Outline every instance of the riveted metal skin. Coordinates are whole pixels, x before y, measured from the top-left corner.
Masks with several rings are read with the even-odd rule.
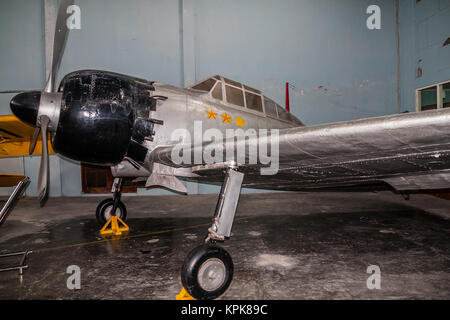
[[[53,147],[59,153],[72,159],[87,163],[110,166],[119,163],[129,151],[133,130],[142,131],[138,128],[134,128],[135,120],[139,118],[148,117],[155,104],[151,94],[154,89],[151,82],[111,72],[88,70],[69,73],[62,81],[59,90],[62,94],[60,117],[56,134],[53,141]],[[146,150],[141,150],[139,157],[136,161],[141,160],[142,154]]]
[[[239,171],[246,174],[242,186],[253,188],[294,191],[320,190],[327,191],[334,190],[345,191],[402,190],[412,191],[450,188],[450,108],[423,112],[391,115],[387,116],[312,126],[280,129],[278,142],[279,156],[278,171],[273,175],[260,175],[261,163],[250,164],[248,150],[246,149],[246,162],[239,165]],[[220,183],[224,180],[223,168],[227,159],[223,156],[222,163],[202,164],[192,168],[192,172],[198,175],[189,180]],[[162,146],[152,151],[153,161],[169,166],[174,166],[171,157],[171,146]],[[258,136],[247,141],[243,140],[234,145],[234,150],[238,150],[244,144],[258,144]],[[215,145],[210,145],[211,149],[218,149],[224,141],[217,141]],[[270,144],[266,149],[273,150]],[[193,153],[195,148],[188,150]]]

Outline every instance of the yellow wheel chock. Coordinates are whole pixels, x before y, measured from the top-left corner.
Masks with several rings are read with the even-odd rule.
[[[177,295],[176,296],[176,300],[195,300],[195,298],[190,295],[184,287],[183,287],[179,294]]]
[[[116,215],[113,215],[106,223],[102,228],[100,231],[100,234],[105,235],[118,235],[116,236],[122,235],[123,232],[128,232],[129,230],[129,226],[122,220]],[[118,224],[120,223],[121,225]]]

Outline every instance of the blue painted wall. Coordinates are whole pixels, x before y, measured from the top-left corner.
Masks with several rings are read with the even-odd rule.
[[[295,86],[291,99],[291,111],[307,124],[314,124],[396,113],[396,66],[394,6],[392,1],[348,1],[286,0],[282,1],[258,0],[236,1],[196,1],[196,20],[195,48],[196,78],[202,78],[215,73],[219,73],[261,89],[268,95],[284,106],[286,80]],[[369,30],[366,26],[366,9],[372,3],[381,7],[381,30]]]
[[[80,5],[82,22],[81,30],[74,30],[70,33],[62,63],[60,75],[64,75],[70,71],[88,68],[106,70],[133,75],[141,78],[158,81],[175,85],[182,86],[180,35],[180,25],[179,4],[177,0],[168,0],[164,1],[156,0],[124,1],[120,0],[84,0],[75,2]]]
[[[65,54],[61,64],[60,77],[72,71],[82,69],[94,69],[107,70],[131,75],[142,78],[179,86],[183,86],[181,40],[181,20],[178,0],[161,1],[157,0],[124,1],[118,0],[75,1],[81,7],[81,30],[72,30],[67,42]],[[81,195],[80,167],[69,161],[65,161],[63,175],[71,178],[61,180],[63,195]],[[171,192],[161,189],[139,189],[138,194],[168,194]],[[189,185],[188,190],[195,194],[198,188]]]
[[[44,10],[43,1],[15,0],[17,1],[0,0],[0,91],[23,89],[37,89],[42,88],[45,84],[45,55],[44,32]],[[0,94],[0,115],[10,114],[9,102],[13,95],[11,94]]]
[[[291,111],[308,125],[397,113],[397,62],[394,0],[367,1],[363,0],[285,0],[281,1],[267,0],[173,0],[159,1],[79,0],[75,3],[81,7],[81,30],[71,31],[60,69],[60,77],[73,70],[90,68],[114,71],[180,86],[187,85],[214,74],[221,74],[260,89],[283,105],[286,80],[294,86],[291,90]],[[0,0],[0,44],[0,90],[41,88],[45,81],[44,14],[43,1],[14,1]],[[440,37],[428,32],[426,42],[418,44],[422,34],[434,26],[448,28],[448,0],[436,0],[434,6],[429,4],[433,0],[423,0],[416,5],[414,0],[400,0],[401,99],[403,109],[407,109],[414,94],[414,87],[425,81],[448,78],[448,68],[443,71],[436,66],[429,67],[434,57],[445,58],[447,53],[436,52]],[[80,165],[57,157],[59,162],[55,169],[59,174],[53,183],[52,195],[81,195]],[[373,3],[381,7],[381,30],[368,30],[366,26],[366,8]],[[419,81],[414,80],[414,63],[418,56],[424,56],[424,77]],[[217,187],[188,184],[190,193],[219,192]],[[9,100],[12,95],[0,94],[0,114],[9,114]],[[36,160],[29,158],[23,170],[32,177],[37,175]],[[166,193],[166,191],[139,190],[138,194]],[[419,5],[428,8],[428,13],[417,14]],[[28,194],[36,195],[31,187]]]
[[[38,89],[43,87],[45,83],[45,56],[44,33],[44,7],[42,1],[37,1],[21,0],[13,1],[1,0],[0,6],[0,91],[31,89]],[[22,157],[18,158],[0,158],[0,173],[28,174],[37,180],[37,172],[34,168],[30,168],[35,161],[31,157]],[[11,113],[9,106],[9,102],[14,94],[5,94],[0,94],[0,115],[6,115]],[[10,194],[12,188],[0,188],[0,195],[5,195]],[[28,189],[33,191],[33,185]],[[56,191],[55,196],[61,193]],[[52,184],[57,185],[57,180]],[[52,193],[56,190],[52,188]],[[59,175],[58,170],[55,174]]]

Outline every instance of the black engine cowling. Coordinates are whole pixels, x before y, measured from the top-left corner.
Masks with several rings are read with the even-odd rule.
[[[151,82],[115,73],[102,71],[83,70],[68,74],[61,82],[59,89],[63,94],[59,120],[57,130],[52,143],[54,150],[65,156],[86,163],[109,166],[119,163],[129,151],[135,120],[141,118],[148,119],[150,110],[155,110],[156,101],[151,97],[151,93],[154,89]]]

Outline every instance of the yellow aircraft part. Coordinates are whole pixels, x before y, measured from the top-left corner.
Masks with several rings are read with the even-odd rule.
[[[195,298],[190,295],[184,287],[183,287],[179,294],[177,295],[176,296],[176,300],[195,300]]]
[[[27,177],[23,175],[5,174],[0,174],[0,187],[12,187],[17,185],[18,183],[26,178]]]
[[[22,156],[29,155],[29,147],[30,141],[18,142],[4,142],[0,141],[0,158],[5,157],[17,157]],[[34,151],[32,155],[40,155],[42,150],[42,140],[38,140]],[[50,140],[48,140],[48,150],[49,154],[55,153],[51,145]]]
[[[118,215],[113,215],[106,223],[102,228],[100,231],[101,236],[102,235],[114,235],[119,236],[117,235],[122,235],[123,232],[128,232],[129,230],[129,226],[125,224],[126,223],[117,216]],[[119,224],[120,222],[121,226]]]
[[[8,115],[6,116],[0,116],[0,157],[13,157],[29,155],[29,148],[30,140],[34,132],[34,128],[24,123],[13,115]],[[37,155],[41,154],[42,146],[42,138],[40,137],[37,142],[33,155]],[[49,153],[55,153],[48,139],[48,149]]]
[[[34,131],[33,127],[21,121],[13,115],[8,115],[4,116],[0,116],[0,135],[5,139],[11,142],[31,140],[30,139]]]

